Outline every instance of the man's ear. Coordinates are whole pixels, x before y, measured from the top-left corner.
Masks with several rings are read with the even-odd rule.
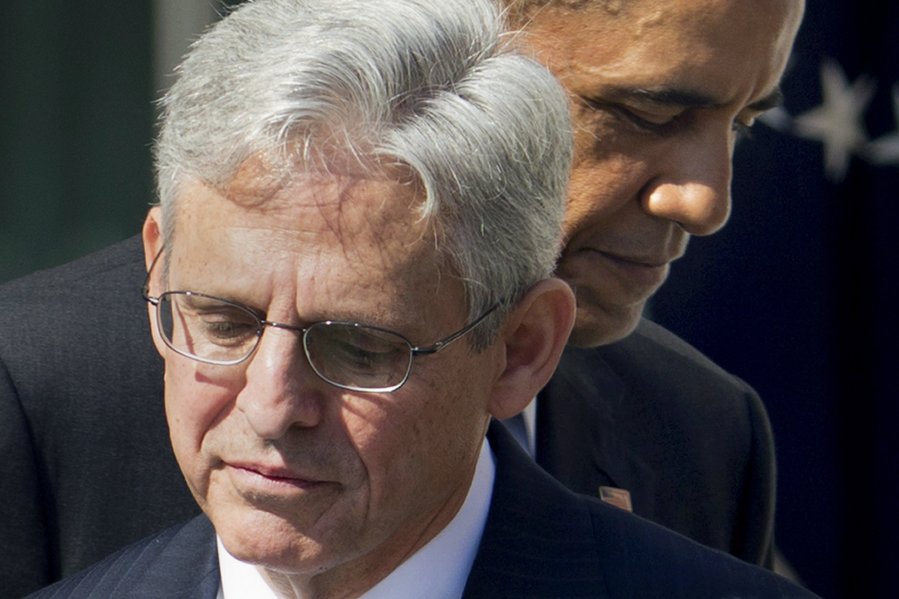
[[[163,243],[161,216],[161,208],[155,205],[148,213],[143,225],[142,232],[142,237],[146,267],[148,271],[162,247]]]
[[[575,314],[575,298],[569,286],[559,278],[551,278],[542,281],[530,289],[508,316],[500,332],[498,341],[504,351],[505,367],[494,387],[489,410],[493,416],[500,419],[508,418],[523,410],[536,394],[548,381],[555,370],[573,325]]]
[[[145,263],[148,272],[163,246],[164,240],[162,233],[161,216],[161,210],[158,206],[150,209],[142,229],[142,235]],[[150,329],[154,344],[158,352],[165,358],[166,346],[160,337],[156,323],[156,310],[155,306],[147,302]],[[154,271],[154,277],[156,281],[161,280],[162,265],[157,265]],[[161,292],[160,285],[150,284],[150,294],[157,294]]]

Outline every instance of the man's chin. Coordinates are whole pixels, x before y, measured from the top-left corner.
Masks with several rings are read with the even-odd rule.
[[[611,344],[626,337],[636,328],[642,314],[644,303],[636,305],[609,309],[592,306],[588,307],[578,306],[575,324],[568,340],[568,345],[580,348],[589,348]]]

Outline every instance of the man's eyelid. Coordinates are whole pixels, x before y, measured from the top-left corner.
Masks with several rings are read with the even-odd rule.
[[[265,312],[259,309],[237,300],[216,295],[193,292],[185,296],[185,300],[192,309],[199,310],[205,310],[216,309],[221,310],[227,308],[244,310],[252,314],[261,320],[265,320]],[[224,305],[217,306],[209,302],[222,302]]]
[[[632,126],[647,133],[664,135],[672,132],[674,128],[680,126],[685,120],[685,116],[689,110],[682,110],[660,118],[622,104],[610,106],[608,109]]]
[[[646,120],[654,119],[659,120],[670,120],[689,109],[692,105],[678,103],[662,98],[657,98],[651,94],[614,92],[608,95],[580,96],[581,100],[590,107],[597,108],[617,108],[627,110]]]
[[[642,121],[650,123],[654,125],[665,125],[675,120],[686,112],[686,108],[669,106],[657,107],[644,107],[627,104],[621,104],[622,108],[628,111]]]
[[[617,118],[625,121],[632,126],[648,132],[655,132],[660,127],[664,127],[669,124],[672,119],[657,122],[648,118],[638,111],[620,102],[616,102],[592,97],[580,96],[579,98],[582,104],[593,111],[599,111],[613,115]]]
[[[358,337],[350,339],[341,339],[340,341],[343,346],[364,351],[373,355],[383,355],[395,352],[398,346],[401,347],[404,345],[402,337],[390,338],[385,338],[381,336],[373,336],[375,337],[365,338]]]

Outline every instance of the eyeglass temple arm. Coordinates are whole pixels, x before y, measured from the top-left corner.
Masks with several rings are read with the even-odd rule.
[[[440,351],[475,328],[499,307],[504,302],[498,302],[476,319],[461,329],[443,339],[439,340],[430,346],[422,347],[413,347],[411,350],[413,355],[427,355],[436,353]]]
[[[151,264],[148,270],[141,289],[141,294],[145,300],[154,305],[158,305],[159,301],[159,296],[151,296],[149,291],[150,277],[164,249],[164,244],[158,251]]]

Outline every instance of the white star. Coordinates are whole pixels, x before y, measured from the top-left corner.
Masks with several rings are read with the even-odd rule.
[[[850,155],[860,150],[868,139],[862,120],[863,114],[875,91],[875,84],[866,76],[859,77],[850,87],[843,69],[833,60],[824,60],[821,69],[821,77],[823,100],[822,105],[799,116],[794,120],[798,136],[820,141],[824,144],[825,156],[825,171],[831,180],[842,180],[848,167]]]
[[[893,108],[894,118],[898,128],[893,133],[885,135],[867,144],[865,150],[865,154],[872,163],[879,164],[894,164],[899,165],[899,84],[895,84],[892,89]]]
[[[792,120],[788,112],[783,107],[779,106],[765,112],[758,117],[758,121],[777,131],[783,132],[791,130]]]

